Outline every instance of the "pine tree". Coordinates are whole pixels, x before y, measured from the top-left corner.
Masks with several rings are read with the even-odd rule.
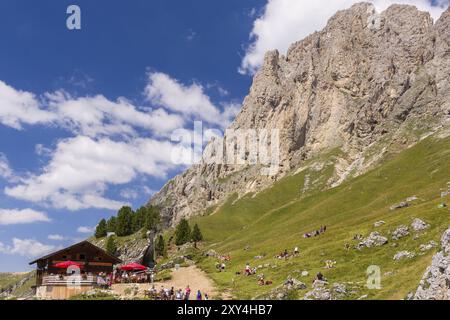
[[[133,216],[133,232],[136,232],[140,230],[145,227],[145,223],[147,212],[148,211],[146,207],[144,206],[143,206],[136,211]]]
[[[115,255],[117,251],[117,247],[116,243],[115,238],[116,237],[112,236],[108,238],[106,248],[107,253],[112,254],[110,255]]]
[[[106,226],[107,232],[112,232],[116,233],[117,218],[114,216],[112,216],[107,222],[107,228]]]
[[[190,227],[186,219],[183,218],[178,225],[176,229],[175,234],[176,239],[175,243],[179,246],[189,242],[191,238],[191,232]]]
[[[195,224],[192,233],[192,241],[194,241],[194,245],[196,249],[197,247],[197,242],[199,242],[203,240],[203,236],[201,232],[199,226],[198,228],[198,224]]]
[[[105,219],[102,219],[97,226],[95,232],[95,236],[97,239],[100,238],[105,237],[107,234],[107,224]]]
[[[127,236],[133,233],[132,223],[133,213],[132,209],[129,207],[125,206],[120,209],[117,216],[117,221],[116,230],[117,236],[124,237],[122,236]]]
[[[161,256],[164,257],[166,256],[166,248],[164,239],[162,235],[159,235],[159,236],[157,239],[155,246],[155,252],[157,257]]]

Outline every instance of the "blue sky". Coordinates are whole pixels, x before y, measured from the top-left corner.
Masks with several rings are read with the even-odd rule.
[[[0,272],[28,270],[27,262],[36,256],[87,237],[100,219],[110,217],[121,204],[130,204],[135,208],[147,202],[152,193],[185,167],[174,164],[170,157],[175,147],[169,136],[177,129],[191,129],[195,120],[203,121],[205,128],[224,129],[236,113],[251,84],[251,75],[260,65],[264,52],[269,49],[285,50],[289,44],[322,27],[333,12],[356,1],[346,0],[329,5],[327,1],[314,1],[328,10],[321,11],[305,2],[301,8],[295,0],[232,0],[222,1],[200,0],[185,1],[165,0],[107,0],[41,1],[1,0],[0,8]],[[82,30],[69,31],[66,27],[66,9],[71,3],[81,7]],[[440,7],[434,7],[426,0],[407,1],[432,11],[435,18],[442,10],[445,2],[439,2]],[[381,8],[392,1],[375,1]],[[295,12],[288,20],[286,12]]]

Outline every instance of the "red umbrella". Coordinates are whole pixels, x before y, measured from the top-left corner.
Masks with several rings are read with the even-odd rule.
[[[120,270],[131,271],[142,271],[147,269],[148,268],[144,266],[137,263],[132,263],[119,267]]]
[[[58,263],[52,266],[56,268],[66,269],[72,266],[75,266],[80,268],[84,266],[82,265],[84,264],[75,262],[68,260],[70,261],[66,261]]]

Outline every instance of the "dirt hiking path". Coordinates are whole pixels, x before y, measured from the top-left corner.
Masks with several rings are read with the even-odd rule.
[[[183,293],[188,284],[191,289],[191,294],[190,299],[195,300],[196,298],[197,290],[200,290],[203,296],[206,292],[210,298],[216,297],[218,293],[213,281],[201,270],[195,266],[190,266],[176,270],[172,268],[172,279],[162,282],[154,282],[155,288],[159,291],[163,285],[163,287],[168,288],[174,287],[175,290],[182,289]],[[147,290],[151,288],[152,284],[115,284],[112,289],[118,294],[122,296],[126,296],[125,292],[127,288],[138,287],[139,291],[138,296],[144,296],[144,290]]]

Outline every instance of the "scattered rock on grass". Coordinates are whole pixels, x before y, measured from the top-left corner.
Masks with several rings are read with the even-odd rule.
[[[403,251],[396,253],[393,259],[397,261],[404,259],[410,259],[415,257],[415,253],[414,253],[407,251]]]
[[[405,237],[409,235],[409,230],[407,226],[403,225],[400,225],[392,234],[392,239],[394,240],[398,240]]]
[[[377,228],[382,226],[387,223],[384,221],[377,221],[379,222],[375,222],[374,227],[375,227]]]
[[[419,249],[421,250],[419,251],[425,252],[430,250],[436,247],[437,247],[438,244],[434,241],[430,241],[429,243],[420,245]]]
[[[360,249],[364,247],[370,248],[372,247],[376,247],[384,245],[388,243],[388,239],[380,234],[379,232],[372,232],[369,236],[358,244],[358,249]]]
[[[392,205],[390,208],[391,212],[392,211],[400,209],[409,207],[411,205],[407,202],[405,201],[403,202],[402,202],[398,204]]]
[[[412,229],[415,231],[422,231],[427,229],[431,226],[422,220],[417,218],[415,219],[414,219],[411,225]]]

